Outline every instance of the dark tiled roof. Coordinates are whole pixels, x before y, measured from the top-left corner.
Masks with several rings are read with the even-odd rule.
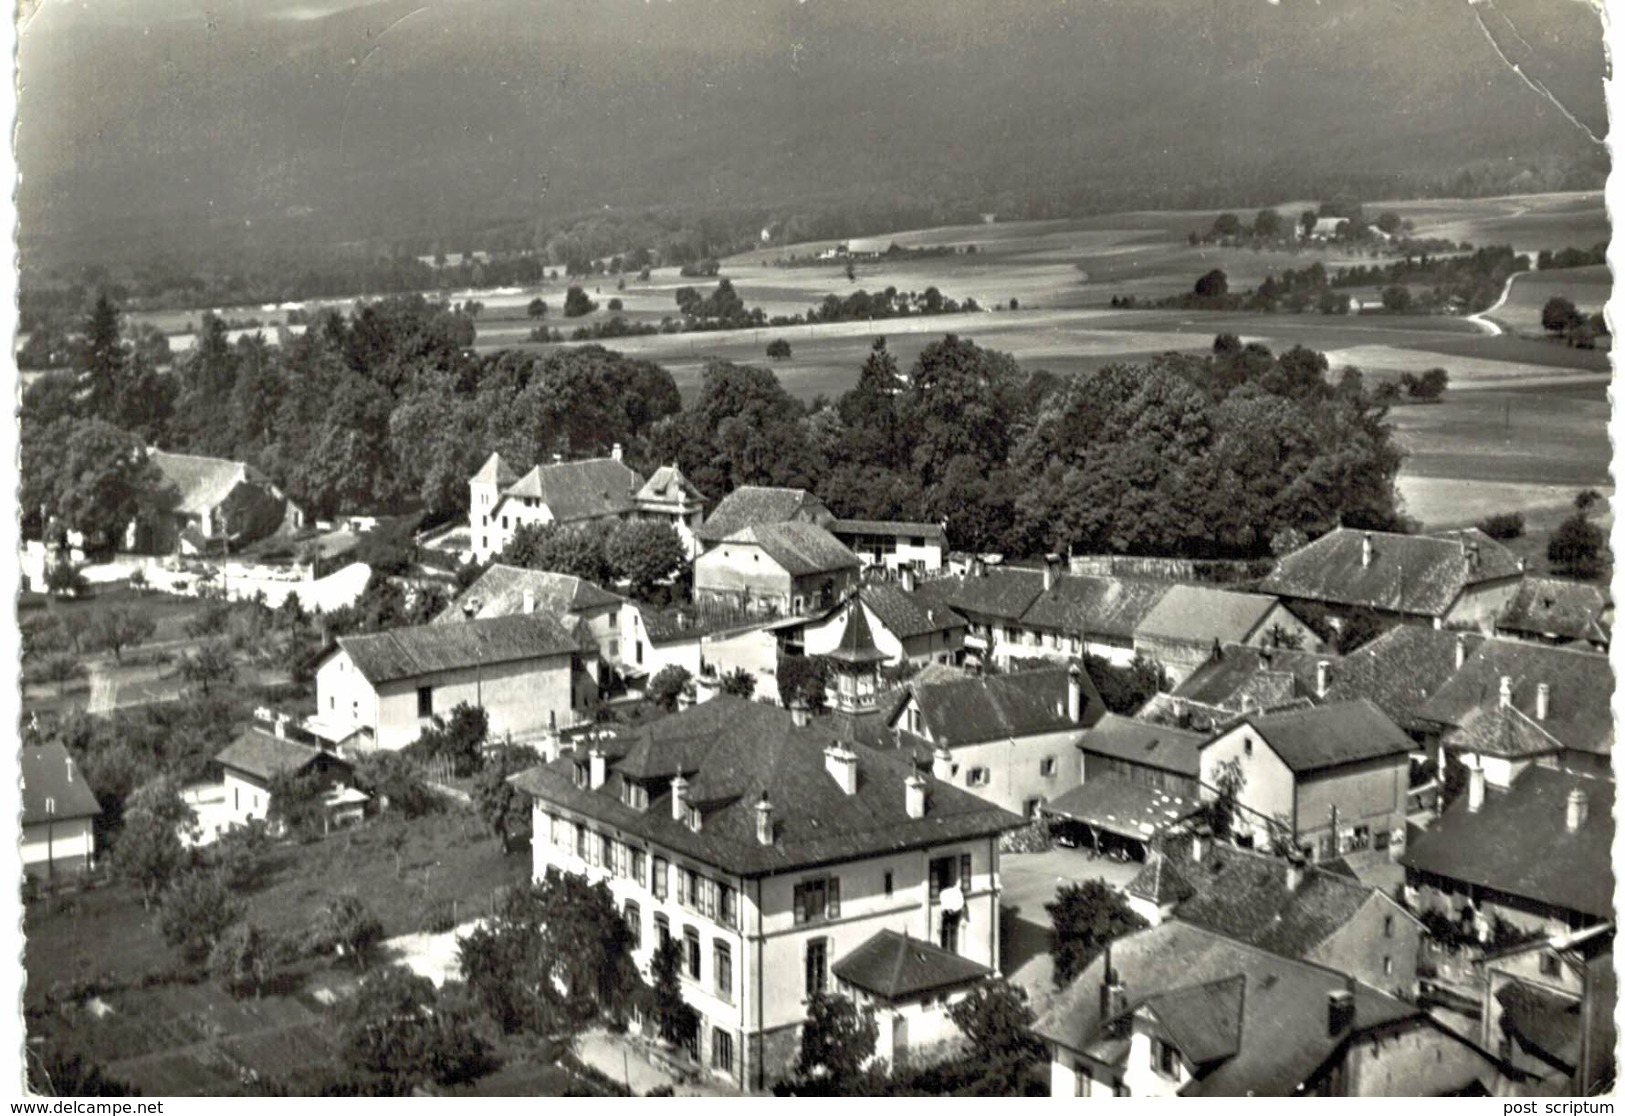
[[[1241,976],[1239,1041],[1234,1053],[1199,1068],[1193,1080],[1179,1090],[1183,1096],[1289,1096],[1328,1062],[1350,1035],[1328,1036],[1327,1003],[1329,993],[1348,988],[1348,978],[1329,969],[1281,956],[1178,920],[1113,941],[1109,961],[1125,988],[1129,1013],[1154,999],[1160,999],[1159,1021],[1165,1025],[1181,1003],[1191,1004],[1190,1022],[1211,1021],[1218,1005],[1202,996],[1173,998],[1170,994],[1200,988]],[[1102,1018],[1100,989],[1107,958],[1102,954],[1058,997],[1033,1028],[1040,1037],[1072,1050],[1083,1050],[1103,1034],[1110,1019]],[[1422,1015],[1420,1010],[1357,982],[1352,1034]],[[1205,1052],[1212,1038],[1190,1040]]]
[[[1612,918],[1614,877],[1610,855],[1614,834],[1614,783],[1535,766],[1527,768],[1507,791],[1488,791],[1480,811],[1471,813],[1465,793],[1405,850],[1401,861],[1409,868],[1602,918]],[[1587,795],[1586,820],[1572,833],[1567,828],[1568,798],[1575,789]]]
[[[79,766],[73,762],[63,744],[51,742],[23,745],[20,756],[20,767],[22,790],[22,825],[30,825],[100,815],[101,808],[94,792],[85,780]]]
[[[537,466],[501,494],[505,497],[537,499],[551,511],[555,521],[562,523],[622,515],[633,508],[635,494],[643,485],[643,478],[624,464],[611,458],[599,458]]]
[[[1147,997],[1142,1006],[1153,1013],[1173,1046],[1195,1066],[1206,1066],[1234,1056],[1240,1051],[1245,976],[1238,974],[1200,985],[1177,989]]]
[[[1557,740],[1517,709],[1492,706],[1474,708],[1467,713],[1461,724],[1447,735],[1450,746],[1465,752],[1510,759],[1523,759],[1560,753],[1563,747]]]
[[[887,656],[876,646],[864,608],[853,605],[846,609],[846,620],[841,638],[835,649],[828,656],[839,661],[856,665],[869,664],[886,661]]]
[[[1581,1000],[1554,994],[1547,989],[1513,978],[1495,993],[1501,1007],[1501,1024],[1527,1051],[1572,1073],[1578,1065],[1582,1033]]]
[[[1194,778],[1200,774],[1200,746],[1207,738],[1206,734],[1141,721],[1108,712],[1083,735],[1078,747],[1087,754],[1096,754],[1168,771]]]
[[[1606,654],[1512,640],[1486,640],[1418,711],[1419,718],[1451,726],[1461,726],[1472,709],[1499,704],[1501,677],[1512,678],[1512,704],[1568,749],[1602,755],[1610,753],[1615,737],[1610,705],[1615,680]],[[1538,689],[1542,682],[1550,686],[1549,706],[1545,719],[1536,718]]]
[[[636,494],[636,498],[640,503],[653,504],[705,503],[705,497],[682,473],[676,465],[665,465],[656,469]]]
[[[718,542],[739,531],[750,527],[797,521],[827,525],[835,518],[817,497],[802,489],[749,486],[741,486],[722,499],[697,532],[700,538],[708,542]]]
[[[477,603],[476,619],[522,614],[526,590],[534,596],[536,611],[561,620],[573,611],[621,604],[622,598],[582,578],[553,572],[496,564],[489,568],[435,618],[436,623],[463,622],[466,618],[464,604]]]
[[[1197,864],[1184,857],[1179,867],[1193,894],[1173,912],[1177,918],[1289,957],[1304,958],[1336,931],[1348,924],[1368,902],[1384,902],[1377,891],[1352,878],[1305,865],[1302,878],[1295,890],[1288,888],[1289,866],[1284,860],[1215,843]]]
[[[1128,894],[1147,900],[1158,906],[1176,903],[1192,895],[1192,888],[1183,871],[1173,858],[1156,849],[1152,849],[1141,869],[1125,888]]]
[[[1006,675],[976,677],[944,682],[911,684],[926,734],[936,744],[954,747],[1071,729],[1084,730],[1105,714],[1104,704],[1086,671],[1079,670],[1083,709],[1081,722],[1073,722],[1068,715],[1069,667],[1017,671]]]
[[[1141,620],[1134,633],[1139,638],[1210,642],[1243,642],[1254,632],[1277,602],[1273,597],[1228,591],[1204,586],[1175,585],[1168,588]]]
[[[1043,572],[1034,570],[996,567],[986,571],[983,576],[970,575],[941,577],[922,581],[917,588],[917,595],[923,599],[939,601],[969,618],[984,617],[1007,621],[1019,620],[1043,590]]]
[[[831,532],[839,536],[871,537],[923,537],[929,542],[945,544],[946,537],[943,527],[939,524],[920,522],[836,519],[826,525]]]
[[[949,952],[923,939],[915,939],[886,928],[878,932],[835,963],[831,970],[836,977],[874,995],[895,1001],[942,989],[953,989],[981,980],[991,972],[986,966]]]
[[[658,645],[695,640],[719,631],[763,624],[761,617],[739,608],[703,600],[676,608],[658,609],[648,605],[639,605],[639,613],[644,629],[652,643]]]
[[[1601,589],[1593,585],[1551,578],[1526,577],[1512,600],[1496,621],[1497,628],[1509,632],[1566,640],[1606,641],[1608,634],[1601,623],[1607,606],[1607,597]]]
[[[320,749],[282,738],[256,728],[250,728],[214,757],[223,767],[240,771],[263,780],[269,780],[279,775],[300,771],[315,761],[322,753]]]
[[[1336,679],[1340,660],[1333,652],[1317,653],[1281,648],[1263,649],[1249,645],[1228,642],[1220,645],[1218,652],[1174,689],[1173,695],[1185,700],[1238,712],[1249,697],[1257,709],[1271,709],[1296,697],[1313,697],[1317,683],[1318,663],[1331,663],[1331,678]]]
[[[1201,809],[1198,798],[1188,798],[1126,779],[1109,776],[1090,780],[1055,797],[1043,807],[1045,815],[1062,817],[1143,842]]]
[[[1022,623],[1028,627],[1070,635],[1106,637],[1126,641],[1131,640],[1140,624],[1170,589],[1167,583],[1108,577],[1076,576],[1062,574],[1049,591],[1040,593],[1022,616]]]
[[[1359,699],[1286,712],[1252,715],[1244,718],[1295,773],[1299,774],[1386,757],[1406,755],[1416,747],[1409,737],[1371,702]]]
[[[569,654],[589,650],[557,620],[540,613],[451,623],[398,628],[376,633],[340,637],[337,642],[367,680],[375,685],[395,680],[418,677],[439,672],[526,659]]]
[[[908,593],[891,582],[873,581],[862,586],[858,594],[863,605],[869,609],[887,630],[900,639],[907,639],[926,634],[967,627],[965,619],[946,605]]]
[[[1421,711],[1428,699],[1456,673],[1456,646],[1460,639],[1466,656],[1470,656],[1484,640],[1475,633],[1459,633],[1412,625],[1399,625],[1334,664],[1328,698],[1338,701],[1366,697],[1397,723],[1410,730],[1421,725]]]
[[[470,481],[474,483],[494,484],[500,487],[506,487],[518,479],[514,470],[494,451]]]
[[[149,452],[149,459],[158,469],[167,485],[173,487],[178,495],[176,511],[192,515],[207,513],[225,500],[240,482],[269,485],[264,476],[251,466],[231,460],[153,450]]]
[[[1517,556],[1476,529],[1426,536],[1371,532],[1372,558],[1369,566],[1363,565],[1364,532],[1339,528],[1281,559],[1275,571],[1260,584],[1260,591],[1287,597],[1432,617],[1444,615],[1468,585],[1521,576]],[[1476,544],[1479,556],[1476,568],[1470,563],[1469,548]]]
[[[904,783],[914,766],[906,756],[849,743],[858,763],[857,793],[847,795],[827,772],[824,751],[832,739],[826,726],[795,727],[789,712],[769,705],[723,696],[650,724],[620,744],[625,753],[613,763],[615,778],[596,791],[575,786],[572,756],[515,775],[514,785],[545,803],[604,822],[736,875],[759,876],[973,838],[983,838],[1027,824],[1023,819],[927,775],[928,810],[923,818],[908,818]],[[689,799],[703,808],[702,827],[697,832],[671,817],[670,780],[680,770],[690,782]],[[649,809],[635,810],[618,799],[619,779],[626,775],[649,784]],[[773,808],[775,843],[761,845],[756,838],[756,804],[765,792]]]
[[[857,556],[826,530],[814,524],[792,521],[748,527],[728,535],[724,541],[730,544],[757,546],[792,576],[804,576],[826,572],[857,568],[861,565]]]

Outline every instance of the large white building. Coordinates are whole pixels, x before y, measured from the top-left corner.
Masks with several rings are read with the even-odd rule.
[[[693,1054],[703,1066],[751,1091],[765,1089],[791,1069],[810,995],[860,987],[880,1008],[894,1056],[898,1034],[939,1034],[942,1000],[962,993],[975,972],[996,972],[999,958],[999,835],[1022,819],[919,771],[905,754],[832,743],[830,733],[771,706],[720,696],[707,703],[516,776],[514,784],[534,799],[534,872],[558,869],[606,882],[631,926],[635,960],[646,972],[658,943],[671,938],[683,948],[683,991],[702,1019]],[[906,998],[873,978],[873,959],[893,936],[906,935],[943,962],[946,983],[937,998],[912,988]]]

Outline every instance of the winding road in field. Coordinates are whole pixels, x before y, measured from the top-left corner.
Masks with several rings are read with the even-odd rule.
[[[1488,317],[1502,307],[1508,301],[1514,281],[1522,274],[1529,274],[1525,272],[1518,272],[1509,276],[1497,301],[1490,307],[1476,314],[1469,315],[1467,319],[1482,329],[1490,336],[1503,336],[1507,331],[1499,324]]]

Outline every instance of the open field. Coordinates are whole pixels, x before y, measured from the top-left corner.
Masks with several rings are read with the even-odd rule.
[[[1601,192],[1578,192],[1475,199],[1443,199],[1374,203],[1366,207],[1371,211],[1391,209],[1414,222],[1417,235],[1470,243],[1477,247],[1493,244],[1509,244],[1518,252],[1533,255],[1543,248],[1558,250],[1565,247],[1588,248],[1610,239],[1610,226]]]
[[[1541,312],[1546,302],[1553,297],[1567,298],[1584,314],[1588,315],[1602,311],[1611,293],[1612,277],[1606,264],[1585,267],[1525,273],[1514,276],[1508,298],[1490,317],[1518,333],[1537,334],[1542,333]]]

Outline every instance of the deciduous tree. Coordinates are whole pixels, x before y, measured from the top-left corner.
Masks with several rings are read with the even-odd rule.
[[[1092,879],[1079,884],[1066,885],[1058,890],[1055,900],[1045,905],[1053,926],[1054,981],[1057,988],[1064,987],[1078,974],[1082,972],[1111,941],[1147,926],[1146,921],[1129,908],[1125,897],[1101,880]]]

